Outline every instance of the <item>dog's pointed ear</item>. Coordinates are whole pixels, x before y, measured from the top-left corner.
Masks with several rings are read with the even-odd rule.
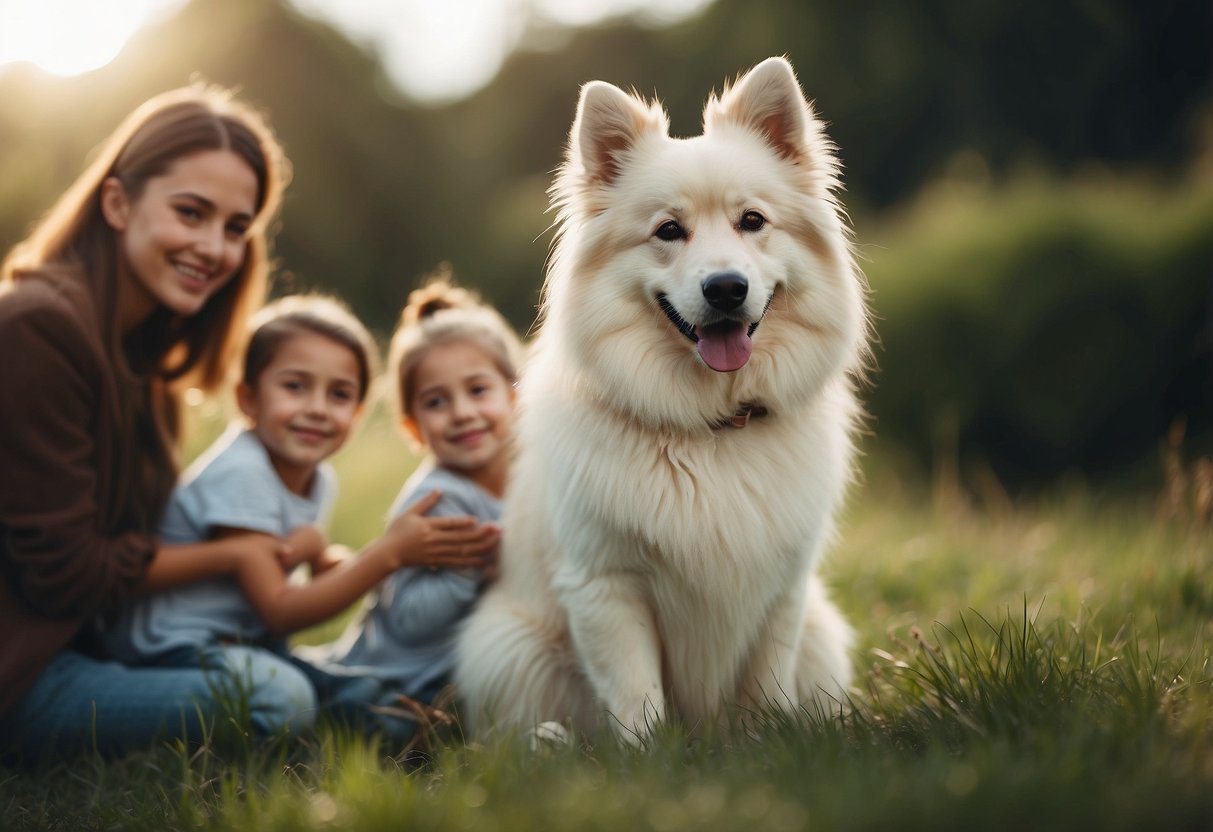
[[[650,106],[610,84],[602,81],[592,81],[582,87],[576,116],[571,130],[568,155],[570,164],[582,167],[587,180],[592,183],[609,184],[618,176],[621,156],[629,150],[639,138],[651,132],[666,132],[669,126],[664,113],[658,105]]]
[[[760,63],[740,79],[718,99],[712,98],[705,107],[704,118],[705,131],[720,123],[734,123],[751,129],[763,135],[776,151],[785,158],[798,159],[808,151],[810,127],[814,118],[789,62],[781,57],[771,57]]]

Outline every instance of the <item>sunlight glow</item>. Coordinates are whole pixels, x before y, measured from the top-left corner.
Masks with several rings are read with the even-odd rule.
[[[96,69],[110,62],[134,33],[156,15],[166,13],[181,5],[183,0],[1,0],[0,5],[0,65],[16,61],[30,61],[47,72],[58,75],[74,75]]]
[[[370,0],[288,0],[298,11],[336,26],[355,41],[376,50],[388,76],[404,92],[415,99],[437,103],[468,95],[490,81],[532,26],[585,27],[628,15],[650,25],[667,25],[697,13],[713,0],[669,0],[659,5],[646,0]],[[0,64],[26,60],[55,75],[73,75],[97,69],[112,60],[140,27],[179,8],[186,0],[0,0]]]
[[[293,5],[304,13],[337,26],[351,38],[376,50],[390,79],[415,99],[448,100],[470,93],[490,80],[522,33],[526,22],[526,0],[399,0],[393,3],[382,0],[292,0]]]
[[[685,18],[705,8],[713,0],[672,0],[658,5],[646,0],[404,0],[290,0],[303,13],[333,23],[353,39],[376,49],[392,82],[414,98],[434,102],[447,101],[468,95],[490,81],[533,23],[563,26],[585,26],[624,16],[634,16],[643,22],[663,26]]]
[[[661,3],[654,3],[649,0],[573,0],[537,0],[537,6],[544,17],[568,26],[594,25],[608,19],[625,16],[635,16],[643,22],[659,25],[673,23],[690,16],[707,6],[713,0],[665,0]]]

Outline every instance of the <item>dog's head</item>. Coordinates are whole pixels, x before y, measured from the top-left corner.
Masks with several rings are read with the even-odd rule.
[[[703,135],[688,139],[671,139],[664,111],[601,81],[583,87],[565,163],[552,190],[560,226],[545,294],[545,336],[577,360],[586,380],[604,399],[637,419],[688,428],[726,418],[744,401],[776,410],[803,407],[830,378],[855,367],[866,329],[861,277],[853,263],[845,224],[835,197],[838,167],[832,148],[785,59],[771,58],[759,65],[705,107]]]

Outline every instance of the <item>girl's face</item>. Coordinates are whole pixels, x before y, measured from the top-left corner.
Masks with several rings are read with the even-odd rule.
[[[460,472],[496,493],[500,490],[499,476],[503,476],[508,457],[508,443],[513,421],[514,389],[490,357],[475,343],[457,341],[430,347],[415,368],[414,393],[411,403],[412,419],[406,419],[406,425],[418,440],[427,446],[441,466]]]
[[[359,363],[356,356],[348,347],[317,333],[303,331],[288,337],[251,387],[242,383],[236,391],[240,408],[253,424],[253,431],[267,450],[275,469],[288,489],[306,495],[317,464],[341,448],[360,409]]]
[[[176,160],[164,174],[149,179],[138,198],[131,201],[118,179],[108,179],[102,187],[102,208],[107,222],[117,233],[120,254],[127,279],[120,315],[127,327],[139,323],[160,304],[181,316],[193,316],[236,273],[244,258],[248,232],[256,214],[257,178],[250,166],[232,150],[214,150],[195,153]]]

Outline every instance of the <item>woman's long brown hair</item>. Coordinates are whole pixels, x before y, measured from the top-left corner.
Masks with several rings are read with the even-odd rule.
[[[95,158],[22,243],[14,247],[0,269],[0,284],[32,277],[81,283],[91,295],[111,363],[122,390],[121,440],[131,467],[127,473],[133,489],[116,516],[104,524],[112,529],[153,527],[177,474],[175,447],[179,432],[180,395],[188,386],[212,391],[226,379],[251,314],[264,302],[269,268],[269,227],[276,215],[289,174],[289,164],[271,131],[258,113],[233,100],[229,91],[195,85],[155,96],[133,112],[103,144]],[[121,333],[115,326],[119,289],[118,239],[101,212],[101,189],[107,178],[115,177],[133,202],[140,197],[148,181],[167,172],[176,160],[207,150],[231,150],[249,165],[258,180],[257,216],[247,238],[244,260],[234,276],[193,316],[181,318],[162,306],[131,332]]]

